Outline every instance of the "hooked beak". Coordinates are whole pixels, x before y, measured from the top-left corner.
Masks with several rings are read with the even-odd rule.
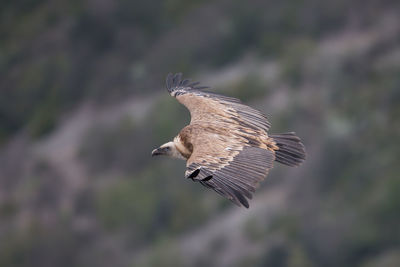
[[[158,149],[154,149],[151,154],[153,156],[155,156],[163,154],[163,149],[161,148],[156,148]]]

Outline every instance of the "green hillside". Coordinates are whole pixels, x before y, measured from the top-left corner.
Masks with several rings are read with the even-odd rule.
[[[257,266],[292,267],[347,266],[352,267],[397,266],[400,262],[400,167],[398,163],[400,130],[400,7],[397,1],[341,1],[324,2],[313,0],[291,1],[182,1],[178,0],[158,1],[75,1],[2,1],[0,7],[0,241],[0,266]],[[307,150],[307,161],[299,168],[290,168],[277,163],[250,202],[250,209],[239,208],[199,184],[184,178],[185,162],[150,156],[151,150],[172,139],[190,120],[189,112],[167,93],[164,87],[165,76],[170,72],[183,72],[185,77],[200,81],[216,92],[235,97],[266,114],[272,124],[271,133],[294,131],[302,138]]]

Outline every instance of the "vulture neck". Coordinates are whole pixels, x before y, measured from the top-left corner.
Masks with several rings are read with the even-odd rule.
[[[181,158],[186,160],[191,156],[192,152],[190,149],[185,146],[180,137],[181,136],[176,136],[178,137],[175,137],[173,142],[174,142],[176,148],[181,155],[183,157]]]

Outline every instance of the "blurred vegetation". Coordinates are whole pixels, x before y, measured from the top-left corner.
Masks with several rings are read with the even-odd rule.
[[[231,88],[229,92],[231,96],[240,99],[243,103],[256,100],[261,98],[265,96],[268,92],[268,85],[263,81],[258,76],[253,74],[249,74],[249,75],[245,77],[241,80],[235,83]],[[223,92],[220,93],[223,94]]]
[[[390,21],[392,14],[400,10],[397,1],[345,1],[323,2],[315,0],[289,1],[202,1],[194,0],[142,1],[37,1],[2,1],[0,12],[0,221],[0,266],[261,266],[365,266],[398,266],[400,246],[400,199],[399,164],[400,150],[396,142],[400,136],[400,53],[398,20]],[[161,89],[166,72],[182,71],[189,77],[200,76],[221,79],[220,84],[203,84],[214,86],[224,94],[239,98],[244,102],[272,113],[272,132],[295,130],[305,142],[308,152],[307,164],[296,170],[296,179],[285,179],[289,172],[276,167],[252,201],[258,201],[278,187],[293,188],[284,210],[272,215],[260,208],[255,212],[236,209],[226,200],[183,177],[185,166],[183,162],[150,157],[151,150],[173,138],[190,120],[189,112]],[[121,103],[130,102],[144,104],[150,99],[146,113],[120,112]],[[276,66],[276,74],[270,79],[263,67],[266,63]],[[81,115],[87,106],[95,111],[86,117]],[[231,227],[241,221],[243,227]],[[197,235],[199,240],[189,241]]]
[[[25,1],[16,3],[6,2],[2,4],[0,34],[5,41],[1,44],[0,67],[1,86],[4,90],[0,105],[0,116],[2,124],[0,128],[0,136],[3,140],[28,124],[32,136],[40,136],[49,132],[62,113],[73,108],[81,99],[94,98],[102,102],[115,100],[142,91],[142,87],[153,88],[169,68],[187,72],[195,70],[195,66],[213,65],[218,67],[238,58],[245,51],[253,50],[264,56],[273,57],[284,55],[288,62],[288,75],[292,76],[298,59],[285,49],[298,39],[306,39],[317,38],[323,34],[340,28],[345,21],[347,1],[337,1],[333,4],[324,4],[314,0],[290,2],[273,1],[268,4],[256,1],[252,4],[236,1],[226,7],[226,19],[219,21],[217,17],[210,20],[215,24],[215,29],[197,33],[200,36],[188,41],[179,54],[175,52],[169,55],[158,53],[159,46],[153,44],[159,42],[161,46],[168,41],[163,33],[175,27],[179,27],[183,30],[193,11],[202,6],[213,8],[211,3],[196,1],[123,1],[116,2],[106,1],[97,8],[91,3],[75,1],[62,2],[57,7],[48,1]],[[146,55],[153,53],[166,57],[155,60],[150,57],[140,78],[131,75],[130,70],[133,62],[146,60]],[[215,38],[209,45],[203,41],[195,42],[199,39]],[[158,81],[150,80],[150,74],[154,75]],[[302,43],[296,49],[306,49]]]

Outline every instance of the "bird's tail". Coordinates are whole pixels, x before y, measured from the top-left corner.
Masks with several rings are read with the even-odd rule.
[[[289,166],[298,166],[304,161],[306,157],[305,148],[300,139],[294,132],[279,134],[269,136],[275,141],[277,146],[278,146],[278,150],[275,151],[276,161]]]

